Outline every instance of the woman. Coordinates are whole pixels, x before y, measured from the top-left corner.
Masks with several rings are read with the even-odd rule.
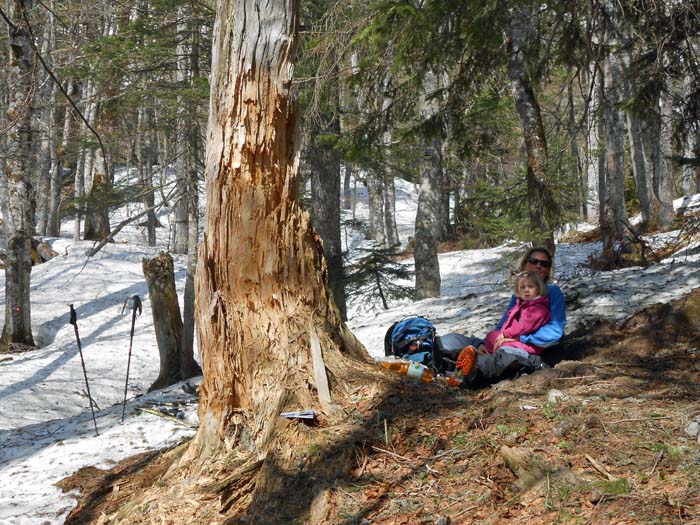
[[[530,354],[515,344],[519,342],[542,349],[557,344],[563,335],[566,322],[566,315],[564,297],[559,287],[554,284],[546,284],[549,301],[550,320],[535,331],[515,338],[500,337],[496,342],[497,349],[493,354],[481,352],[481,344],[478,351],[472,346],[465,347],[459,355],[456,364],[453,384],[464,386],[473,386],[493,383],[514,374],[531,372],[545,367],[539,355]],[[526,252],[520,263],[520,271],[537,272],[546,283],[548,282],[552,265],[552,256],[545,247],[533,247]],[[508,317],[508,313],[516,303],[517,298],[514,294],[505,312],[494,330],[500,330]]]
[[[522,343],[544,349],[559,342],[563,335],[566,323],[566,314],[564,298],[560,288],[556,285],[548,283],[552,265],[552,258],[548,249],[543,247],[533,247],[526,252],[520,263],[520,271],[537,272],[547,284],[547,293],[549,301],[550,320],[532,333],[520,336],[517,340]],[[506,320],[509,311],[516,303],[517,297],[513,295],[510,302],[498,324],[496,325],[495,330],[500,330]],[[505,338],[504,342],[509,340]]]

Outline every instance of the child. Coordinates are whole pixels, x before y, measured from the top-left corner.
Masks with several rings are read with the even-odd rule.
[[[488,353],[494,353],[499,347],[509,347],[523,349],[529,354],[539,355],[542,351],[541,347],[521,342],[519,337],[533,332],[549,321],[550,317],[549,304],[547,294],[547,288],[541,276],[536,272],[521,272],[516,275],[514,290],[516,301],[514,305],[508,312],[500,329],[489,332],[484,340],[484,344]]]

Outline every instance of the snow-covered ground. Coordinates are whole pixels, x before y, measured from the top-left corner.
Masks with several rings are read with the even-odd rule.
[[[92,243],[70,241],[72,226],[65,224],[65,237],[49,240],[60,256],[32,270],[32,317],[35,336],[42,349],[26,353],[0,356],[0,453],[0,524],[61,524],[74,504],[73,496],[61,493],[53,484],[86,465],[104,468],[139,452],[168,446],[193,434],[197,420],[195,399],[179,385],[149,394],[145,392],[158,374],[159,364],[149,299],[141,268],[141,258],[155,256],[159,250],[143,245],[143,233],[137,226],[127,227],[112,243],[88,261],[85,253]],[[373,357],[382,355],[384,332],[393,321],[417,313],[432,319],[440,333],[455,331],[482,336],[500,316],[508,300],[507,269],[522,250],[513,244],[499,248],[441,253],[442,297],[434,299],[396,304],[384,312],[377,303],[370,314],[351,307],[349,325]],[[646,270],[636,268],[594,275],[584,266],[589,256],[601,248],[596,244],[558,245],[555,266],[569,309],[569,327],[598,316],[622,318],[645,304],[671,300],[700,285],[700,256],[682,253]],[[416,205],[414,187],[397,180],[397,220],[404,243],[411,234]],[[122,314],[125,301],[137,293],[143,300],[143,314],[136,318],[125,420],[121,421],[131,322],[130,303]],[[95,409],[98,435],[95,431],[73,327],[69,322],[69,303],[75,306],[91,394],[99,409]],[[138,409],[166,402],[179,403],[185,415],[177,422]],[[178,292],[183,293],[185,258],[175,256]],[[359,191],[358,218],[366,216],[366,192]],[[348,230],[348,244],[351,249],[361,245],[361,238]],[[0,278],[0,304],[4,304],[4,276]],[[116,224],[124,214],[123,209],[113,217]],[[167,228],[158,233],[167,242]]]

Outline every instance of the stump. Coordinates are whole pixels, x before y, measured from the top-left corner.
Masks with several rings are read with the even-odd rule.
[[[192,376],[201,374],[201,369],[194,359],[191,352],[182,352],[182,339],[183,325],[175,286],[173,258],[167,253],[162,252],[154,259],[142,259],[142,266],[148,287],[160,359],[160,369],[159,376],[149,389],[149,391],[165,387]]]

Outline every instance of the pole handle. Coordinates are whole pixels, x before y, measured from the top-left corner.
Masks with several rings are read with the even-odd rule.
[[[139,295],[135,294],[126,298],[123,304],[121,314],[123,315],[125,313],[127,305],[130,299],[132,299],[133,317],[137,316],[136,315],[136,311],[138,310],[138,315],[141,315],[142,311],[142,303]]]

